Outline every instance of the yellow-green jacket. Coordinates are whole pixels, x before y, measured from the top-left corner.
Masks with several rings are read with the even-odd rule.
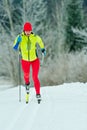
[[[36,49],[37,49],[36,45],[39,44],[40,48],[43,49],[44,49],[44,45],[41,38],[39,36],[32,33],[28,36],[25,35],[24,32],[22,34],[18,35],[15,40],[13,47],[16,51],[19,47],[19,49],[21,52],[22,59],[28,61],[35,61],[33,60],[37,59],[37,54]],[[19,36],[21,37],[21,39],[20,43],[17,42]]]

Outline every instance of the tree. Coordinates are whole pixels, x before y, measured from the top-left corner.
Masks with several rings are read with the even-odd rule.
[[[81,28],[83,25],[83,7],[82,9],[83,5],[83,1],[81,0],[70,0],[70,1],[67,6],[66,13],[67,11],[67,18],[66,33],[66,49],[68,47],[69,52],[79,50],[77,49],[81,49],[80,42],[77,42],[75,35],[72,30],[72,26],[74,28],[78,28],[76,27]]]
[[[87,46],[87,28],[83,29],[73,28],[72,29],[74,34],[75,32],[76,37],[78,38],[77,41],[79,40],[83,45],[84,43],[84,46]]]

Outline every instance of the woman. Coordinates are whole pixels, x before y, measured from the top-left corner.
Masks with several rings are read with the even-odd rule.
[[[29,92],[30,76],[29,78],[30,74],[30,65],[32,68],[32,76],[34,84],[34,85],[36,92],[36,97],[41,100],[40,87],[40,82],[38,76],[40,65],[40,61],[38,57],[37,52],[36,44],[40,44],[39,45],[43,54],[46,55],[46,51],[44,47],[44,45],[41,38],[37,35],[35,35],[32,31],[32,26],[30,22],[26,22],[23,27],[23,32],[19,35],[16,37],[13,47],[16,50],[20,49],[18,50],[20,50],[22,59],[21,58],[21,63],[24,76],[24,78],[26,89],[26,103],[28,103],[29,93]]]

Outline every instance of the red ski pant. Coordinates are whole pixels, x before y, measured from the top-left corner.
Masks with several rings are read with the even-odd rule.
[[[23,73],[24,75],[24,80],[26,84],[30,83],[30,67],[32,67],[32,78],[34,83],[35,91],[36,89],[36,94],[40,94],[40,82],[38,76],[40,65],[40,61],[37,57],[37,59],[33,61],[26,61],[22,59],[21,61]]]

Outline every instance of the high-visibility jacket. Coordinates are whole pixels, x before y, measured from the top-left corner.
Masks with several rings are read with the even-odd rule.
[[[21,42],[19,44],[19,48],[21,52],[22,59],[28,61],[35,61],[33,60],[37,59],[37,50],[35,49],[37,49],[36,45],[38,44],[42,50],[43,48],[44,50],[44,44],[42,40],[39,36],[32,33],[28,36],[25,35],[24,32],[23,33],[17,36],[14,43],[13,47],[17,44],[17,40],[20,35],[21,37]]]

